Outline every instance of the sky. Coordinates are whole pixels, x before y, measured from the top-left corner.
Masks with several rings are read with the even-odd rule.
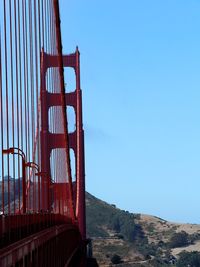
[[[63,51],[68,54],[74,52],[77,44],[81,54],[81,87],[83,91],[83,110],[85,135],[86,171],[86,189],[95,196],[115,205],[120,208],[132,212],[150,214],[175,222],[200,223],[199,207],[200,203],[200,62],[200,0],[194,0],[75,0],[60,0]],[[65,78],[67,85],[67,90],[72,90],[75,84],[73,71],[69,69],[65,73]],[[73,124],[73,116],[69,111],[69,124]]]

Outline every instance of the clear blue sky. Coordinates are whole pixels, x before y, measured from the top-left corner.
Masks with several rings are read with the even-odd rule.
[[[183,222],[200,223],[200,81],[200,0],[83,0],[60,0],[63,41],[63,48],[65,53],[73,52],[78,44],[81,54],[81,80],[84,102],[84,125],[86,136],[86,186],[88,191],[98,197],[110,203],[114,203],[120,208],[134,212],[152,214],[173,221]],[[68,71],[68,89],[73,88],[72,73]]]

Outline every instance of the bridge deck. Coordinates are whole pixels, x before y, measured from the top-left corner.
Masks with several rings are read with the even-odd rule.
[[[81,254],[82,249],[84,248],[80,233],[78,227],[72,223],[68,222],[68,223],[52,226],[36,233],[28,236],[1,249],[0,252],[0,267],[23,266],[70,266],[70,262],[75,259],[74,258],[77,253]]]

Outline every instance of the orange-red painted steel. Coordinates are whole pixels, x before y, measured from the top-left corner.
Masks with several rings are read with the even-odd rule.
[[[84,134],[82,118],[82,95],[80,87],[80,65],[79,58],[80,54],[77,48],[75,54],[63,55],[63,63],[64,67],[69,67],[74,68],[75,73],[76,77],[76,91],[69,93],[65,93],[66,106],[71,106],[74,108],[76,117],[76,130],[68,135],[69,148],[73,149],[75,155],[76,163],[76,191],[73,193],[76,194],[76,199],[75,203],[76,209],[76,216],[79,222],[80,230],[84,239],[85,239],[85,180],[84,157]],[[44,80],[48,68],[54,68],[58,66],[57,57],[42,52],[42,77],[44,88],[41,89],[42,93],[41,100],[42,98],[45,104],[42,107],[44,114],[44,123],[46,122],[45,118],[47,117],[50,108],[56,106],[62,106],[61,93],[49,93],[46,89]],[[47,168],[43,170],[50,174],[50,157],[52,149],[61,148],[65,148],[65,133],[50,133],[46,127],[44,127],[41,140],[45,140],[42,142],[43,146],[43,154],[47,154],[43,159],[44,163],[42,164]],[[56,186],[56,183],[53,185]]]
[[[0,4],[0,266],[84,266],[86,254],[85,191],[85,174],[84,137],[82,107],[82,93],[80,83],[80,54],[77,47],[74,53],[67,55],[63,55],[60,22],[59,4],[58,0],[2,0]],[[73,68],[76,81],[76,87],[74,92],[65,92],[64,68]],[[68,125],[67,110],[70,106],[74,109],[76,120],[76,127],[74,132],[69,132]],[[70,154],[70,149],[74,150],[75,160],[75,182],[72,181]]]
[[[33,266],[50,267],[56,266],[60,267],[65,266],[80,266],[78,257],[76,265],[71,265],[72,260],[76,254],[79,258],[78,252],[80,255],[80,259],[83,253],[84,249],[84,243],[81,238],[80,234],[76,227],[72,224],[62,224],[60,225],[53,226],[43,230],[8,246],[0,251],[0,266],[4,267],[19,266]]]

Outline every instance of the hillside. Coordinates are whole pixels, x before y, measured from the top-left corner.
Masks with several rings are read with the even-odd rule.
[[[117,266],[169,266],[179,258],[178,254],[183,251],[200,251],[200,225],[192,224],[180,224],[169,222],[160,218],[153,216],[141,214],[132,214],[126,211],[122,211],[116,207],[96,198],[87,192],[86,197],[87,219],[87,235],[92,238],[93,248],[93,254],[96,258],[100,266],[110,266],[113,255],[118,255],[123,263]]]

